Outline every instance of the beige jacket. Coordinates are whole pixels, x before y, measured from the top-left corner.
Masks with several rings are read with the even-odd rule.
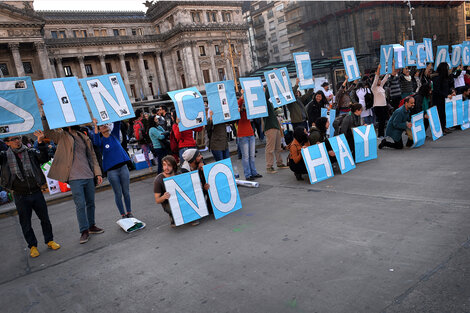
[[[48,174],[49,178],[57,180],[61,182],[68,182],[73,160],[74,139],[68,132],[61,129],[57,129],[51,130],[46,120],[42,119],[45,137],[53,140],[57,147],[52,165]],[[85,141],[87,148],[87,152],[88,162],[95,176],[102,176],[101,170],[98,163],[91,141],[86,135],[80,132],[76,133]]]

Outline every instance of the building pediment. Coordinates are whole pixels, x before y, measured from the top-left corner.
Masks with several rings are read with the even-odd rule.
[[[34,27],[44,25],[45,21],[38,15],[34,11],[25,9],[20,9],[13,6],[2,3],[0,3],[0,25],[4,27],[20,27],[24,26],[28,28],[34,26]]]

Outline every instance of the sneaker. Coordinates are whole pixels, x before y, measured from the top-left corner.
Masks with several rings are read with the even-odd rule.
[[[126,218],[133,218],[134,217],[132,213],[130,212],[129,213],[128,212],[126,216],[128,217]]]
[[[296,178],[298,181],[302,181],[303,179],[302,174],[298,173],[294,173]]]
[[[381,149],[385,146],[385,143],[386,139],[383,139],[379,145],[378,148]]]
[[[89,233],[92,234],[99,234],[104,233],[104,230],[100,228],[95,225],[94,225],[89,228]]]
[[[271,174],[277,173],[276,169],[275,171],[273,167],[270,167],[266,169],[267,174],[268,173],[272,173]]]
[[[255,178],[260,178],[264,177],[260,174],[257,174],[251,177]]]
[[[282,163],[276,166],[281,169],[289,168],[290,167],[286,165]]]
[[[55,242],[53,241],[49,241],[47,244],[48,248],[54,250],[58,250],[61,246]]]
[[[250,176],[245,178],[247,179],[245,180],[249,181],[253,181],[254,179],[254,177],[252,176]]]
[[[36,246],[32,246],[30,249],[30,256],[33,258],[35,258],[39,256],[40,255]]]
[[[121,214],[121,219],[126,219],[127,218],[126,214]]]
[[[83,244],[87,242],[89,238],[89,232],[90,231],[86,230],[81,233],[80,242],[79,240],[80,244]]]

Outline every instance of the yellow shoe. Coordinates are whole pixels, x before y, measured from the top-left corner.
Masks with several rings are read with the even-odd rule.
[[[51,250],[56,250],[60,248],[61,246],[55,242],[53,241],[49,241],[47,244],[48,248],[53,249]]]
[[[36,246],[32,246],[30,249],[30,256],[33,258],[38,257],[40,255]]]

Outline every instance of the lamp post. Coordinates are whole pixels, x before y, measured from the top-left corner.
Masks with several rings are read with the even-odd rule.
[[[411,1],[409,0],[404,2],[409,6],[409,12],[408,12],[410,16],[410,26],[409,30],[411,30],[411,39],[414,40],[414,35],[413,28],[415,25],[415,20],[413,18],[412,12],[414,9],[411,5]]]
[[[227,56],[229,59],[231,63],[232,73],[233,74],[235,89],[237,93],[239,90],[238,86],[238,82],[234,64],[233,54],[235,54],[239,56],[240,57],[241,56],[241,52],[239,50],[238,52],[232,51],[232,49],[230,39],[228,35],[228,33],[225,34],[228,43],[229,55]],[[222,51],[221,55],[224,59],[226,57]]]

